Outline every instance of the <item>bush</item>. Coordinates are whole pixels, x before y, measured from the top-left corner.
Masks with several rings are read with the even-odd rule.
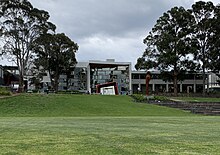
[[[136,102],[148,102],[148,103],[152,101],[154,102],[155,101],[168,101],[169,99],[167,97],[163,96],[145,96],[141,94],[132,94],[131,96],[135,101]]]
[[[10,96],[11,94],[11,93],[8,89],[7,87],[0,87],[0,96]]]
[[[147,100],[146,96],[145,96],[141,94],[132,94],[131,97],[137,102],[147,102]]]
[[[154,100],[165,101],[169,100],[167,97],[163,96],[154,96]]]

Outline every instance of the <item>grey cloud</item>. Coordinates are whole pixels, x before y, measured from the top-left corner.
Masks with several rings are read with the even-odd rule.
[[[183,6],[187,8],[195,1],[191,0],[121,0],[43,0],[30,0],[34,7],[48,11],[51,16],[51,21],[57,25],[57,32],[64,32],[72,39],[79,44],[80,48],[77,54],[77,61],[87,61],[92,59],[99,60],[104,60],[108,58],[113,58],[119,61],[129,61],[135,64],[137,58],[142,55],[145,47],[143,43],[143,38],[147,35],[149,30],[152,28],[159,16],[160,16],[174,6]]]
[[[194,0],[30,0],[34,7],[48,11],[51,17],[51,21],[57,26],[57,32],[65,33],[73,40],[78,43],[80,47],[77,53],[77,61],[87,61],[92,59],[96,59],[104,60],[108,58],[114,58],[118,61],[129,61],[135,64],[137,58],[143,54],[145,46],[142,42],[145,37],[154,25],[159,17],[165,12],[175,6],[183,6],[188,9],[194,2]],[[220,0],[211,0],[216,4]]]
[[[59,31],[65,32],[73,37],[78,39],[82,38],[96,34],[103,34],[111,36],[126,36],[132,32],[140,34],[145,30],[149,30],[153,25],[158,17],[164,12],[170,8],[176,5],[186,5],[187,6],[191,3],[184,1],[160,0],[64,0],[66,1],[58,0],[46,0],[46,3],[42,3],[41,1],[37,0],[31,0],[32,3],[37,5],[41,7],[50,12],[51,18],[53,22],[57,25]]]

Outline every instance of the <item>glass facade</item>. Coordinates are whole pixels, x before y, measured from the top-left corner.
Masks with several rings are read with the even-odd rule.
[[[71,77],[69,80],[70,86],[71,91],[72,90],[76,90],[83,91],[85,92],[87,88],[86,89],[87,79],[86,68],[84,67],[85,68],[80,68],[76,67],[74,70],[73,72],[72,70]]]
[[[95,68],[96,67],[91,68],[90,72],[90,76],[91,82],[90,80],[91,88],[91,92],[94,93],[96,92],[96,85],[101,84],[107,83],[110,82],[116,82],[118,86],[119,95],[120,94],[124,94],[128,93],[129,89],[129,66],[124,66],[118,65],[113,67],[109,67]],[[106,66],[108,66],[107,64]]]

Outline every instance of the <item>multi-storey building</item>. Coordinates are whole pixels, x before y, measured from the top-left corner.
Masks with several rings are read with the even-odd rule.
[[[122,94],[127,93],[131,91],[132,84],[131,83],[131,63],[129,62],[117,62],[116,63],[114,59],[108,59],[105,61],[98,61],[92,60],[88,62],[78,62],[74,69],[73,70],[70,77],[68,78],[67,79],[67,75],[62,75],[60,76],[59,87],[60,90],[63,89],[77,90],[85,92],[96,93],[96,87],[98,84],[102,84],[110,82],[116,82],[118,86],[118,90],[120,94]],[[68,86],[66,85],[68,82]]]
[[[58,90],[77,90],[83,92],[97,93],[97,86],[100,85],[113,82],[117,83],[118,94],[137,93],[141,93],[145,94],[146,90],[146,71],[131,71],[131,62],[117,62],[113,59],[108,59],[105,61],[98,61],[93,60],[86,62],[78,62],[72,69],[71,73],[68,75],[64,74],[60,75],[59,82]],[[198,93],[202,92],[202,73],[186,73],[184,81],[178,81],[178,92],[183,93]],[[159,71],[151,71],[151,79],[149,85],[149,89],[150,93],[165,93],[173,92],[173,83],[169,81],[164,81],[161,77]],[[0,80],[1,84],[3,80],[5,85],[10,85],[14,83],[18,82],[18,68],[14,66],[6,66],[4,67],[0,66]],[[216,82],[219,78],[210,73],[206,73],[206,87],[211,87],[214,83],[216,86]],[[42,83],[43,89],[47,89],[51,84],[51,82],[48,74],[42,78]],[[6,75],[3,79],[3,67],[10,74]],[[34,89],[33,87],[31,88],[27,83],[27,89]]]
[[[183,81],[178,81],[178,92],[183,93],[188,93],[190,92],[197,93],[202,91],[203,81],[202,74],[200,73],[186,73],[185,78]],[[161,78],[160,73],[159,71],[151,71],[151,79],[149,84],[149,88],[150,92],[155,93],[165,93],[173,92],[173,83],[170,81],[165,81]],[[146,84],[145,80],[146,76],[146,72],[142,71],[133,71],[132,74],[132,87],[133,93],[137,93],[139,88],[142,93],[145,93],[146,91]],[[206,74],[206,85],[208,85],[208,74]]]

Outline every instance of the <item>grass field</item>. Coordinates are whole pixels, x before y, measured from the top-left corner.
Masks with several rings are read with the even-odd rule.
[[[171,109],[166,107],[159,107],[154,105],[150,105],[142,103],[134,103],[130,97],[126,96],[112,96],[90,95],[34,95],[28,94],[30,95],[24,95],[3,99],[0,100],[0,117],[10,117],[14,116],[19,117],[61,117],[84,116],[186,116],[190,115],[189,112],[186,112],[175,109]]]
[[[146,117],[64,117],[37,118],[35,117],[11,118],[0,118],[0,124],[1,128],[0,137],[0,146],[1,154],[17,154],[24,155],[37,154],[64,154],[62,155],[71,154],[122,154],[126,155],[141,154],[212,154],[219,154],[220,150],[220,136],[219,132],[220,128],[220,121],[218,117],[160,117],[153,117],[150,116]]]
[[[195,115],[179,110],[151,105],[132,102],[132,99],[127,96],[112,96],[68,95],[24,95],[0,100],[0,154],[11,155],[28,155],[32,154],[51,155],[57,154],[61,155],[84,154],[98,154],[102,155],[111,154],[129,155],[138,154],[163,154],[167,155],[174,154],[200,154],[219,154],[220,150],[220,121],[219,117],[215,117]]]

